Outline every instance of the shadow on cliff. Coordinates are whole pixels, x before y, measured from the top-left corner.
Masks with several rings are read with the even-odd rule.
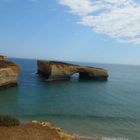
[[[69,79],[58,80],[48,81],[47,78],[42,75],[35,74],[37,75],[37,79],[39,82],[48,83],[57,83],[70,82],[74,82],[72,83],[77,82],[81,83],[88,82],[99,83],[103,83],[108,82],[108,79],[103,80],[99,80],[91,78],[81,78],[79,73],[75,73],[72,75],[71,76]]]

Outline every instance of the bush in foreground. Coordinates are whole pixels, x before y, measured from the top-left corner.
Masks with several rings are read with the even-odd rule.
[[[7,115],[0,115],[0,126],[4,126],[8,127],[12,126],[16,126],[20,125],[20,121],[14,117]]]

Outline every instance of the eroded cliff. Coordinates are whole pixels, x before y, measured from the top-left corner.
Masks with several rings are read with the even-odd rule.
[[[10,61],[8,61],[7,57],[3,56],[0,56],[0,88],[6,87],[13,86],[17,85],[19,78],[20,67],[16,64]]]
[[[40,74],[44,76],[48,81],[55,80],[57,80],[70,79],[71,75],[73,75],[75,73],[79,73],[79,78],[82,79],[86,79],[103,80],[107,80],[108,76],[108,74],[107,70],[100,68],[84,66],[75,65],[61,62],[53,61],[45,61],[39,60],[37,61],[38,69],[38,74]]]

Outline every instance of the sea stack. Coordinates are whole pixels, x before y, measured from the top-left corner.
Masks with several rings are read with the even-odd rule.
[[[108,74],[107,70],[100,68],[84,66],[70,64],[68,63],[59,62],[55,61],[47,61],[39,60],[37,61],[38,69],[38,74],[43,75],[43,77],[45,77],[47,81],[60,80],[70,79],[71,76],[76,73],[79,73],[79,78],[81,79],[85,79],[102,80],[100,81],[104,80],[107,80],[108,78]]]
[[[18,83],[19,77],[20,67],[16,64],[8,60],[9,59],[5,56],[0,56],[0,89],[3,88],[7,87],[16,86]]]

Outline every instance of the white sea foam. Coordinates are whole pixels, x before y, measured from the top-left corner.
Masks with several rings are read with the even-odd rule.
[[[104,137],[103,136],[102,140],[131,140],[127,138],[120,138],[122,137],[116,138]]]
[[[76,137],[82,139],[94,140],[96,138],[85,136],[77,135],[75,134]]]
[[[119,138],[108,137],[104,137],[100,139],[103,140],[131,140],[127,138],[117,137]],[[90,140],[95,140],[99,138],[95,137],[92,137],[84,136],[74,135],[79,138],[83,139],[87,140],[85,139]]]

